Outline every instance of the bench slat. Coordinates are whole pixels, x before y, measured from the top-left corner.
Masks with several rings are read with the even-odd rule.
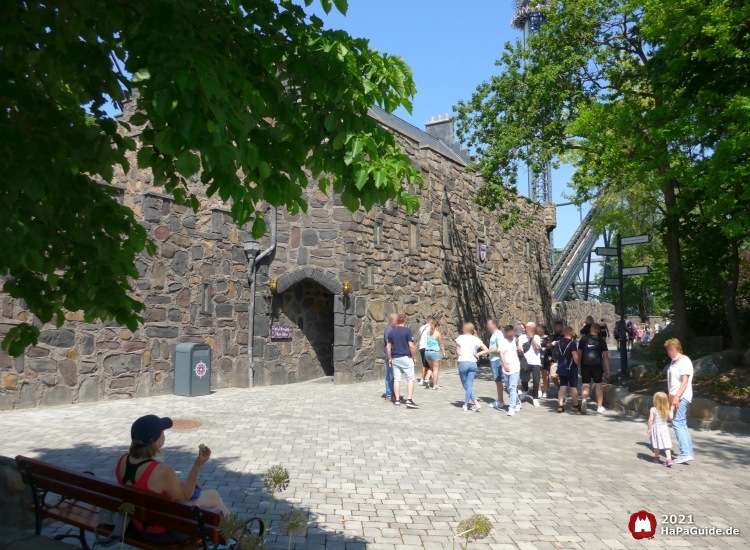
[[[194,521],[194,518],[190,510],[193,505],[186,501],[174,501],[161,495],[132,488],[115,482],[52,465],[40,461],[19,456],[15,458],[28,464],[37,486],[42,489],[58,492],[41,484],[43,479],[62,480],[72,486],[83,487],[92,492],[108,496],[120,501],[113,509],[105,504],[96,504],[104,508],[116,511],[121,502],[128,502],[138,507],[160,512]],[[219,526],[220,514],[206,509],[203,509],[204,519],[207,526]],[[28,483],[26,472],[22,471],[24,481]]]
[[[98,528],[98,508],[84,503],[69,501],[65,501],[59,507],[49,511],[48,517],[53,520],[60,521],[86,531],[93,532]],[[138,534],[128,530],[125,535],[125,544],[138,547],[144,550],[174,550],[175,546],[171,545],[157,544],[142,538]],[[203,547],[199,544],[190,544],[188,545],[181,545],[180,548],[186,550],[196,550]],[[112,530],[105,527],[99,529],[100,536],[108,536]]]

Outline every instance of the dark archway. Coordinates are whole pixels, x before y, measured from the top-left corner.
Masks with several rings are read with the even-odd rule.
[[[343,294],[343,284],[333,275],[311,267],[306,267],[285,274],[277,279],[276,295],[285,293],[293,286],[304,281],[309,280],[315,283],[332,295],[333,307],[333,337],[332,355],[334,382],[339,383],[352,383],[352,361],[354,356],[355,328],[354,301],[352,297]]]

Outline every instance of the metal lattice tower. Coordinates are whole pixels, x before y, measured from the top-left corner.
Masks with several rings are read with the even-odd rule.
[[[550,0],[514,0],[516,12],[511,22],[511,26],[523,32],[525,45],[530,35],[539,32],[541,25],[546,21],[542,9],[550,4]],[[542,203],[552,202],[552,192],[551,169],[548,164],[544,164],[539,174],[535,174],[529,167],[529,197],[533,200]]]

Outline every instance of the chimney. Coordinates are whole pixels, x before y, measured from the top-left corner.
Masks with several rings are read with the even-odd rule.
[[[430,121],[425,124],[425,132],[438,139],[455,152],[466,162],[469,163],[470,159],[469,151],[462,148],[461,144],[455,140],[455,136],[454,123],[447,112],[444,117],[437,115],[437,121],[434,116],[430,116]]]

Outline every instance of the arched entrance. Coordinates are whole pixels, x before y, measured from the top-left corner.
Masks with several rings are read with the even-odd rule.
[[[280,354],[279,364],[273,367],[272,384],[296,382],[326,376],[341,378],[340,373],[349,366],[354,354],[354,319],[352,299],[344,294],[341,282],[332,275],[311,267],[306,267],[283,275],[278,279],[274,297],[271,323],[293,327],[293,339],[278,342]]]

